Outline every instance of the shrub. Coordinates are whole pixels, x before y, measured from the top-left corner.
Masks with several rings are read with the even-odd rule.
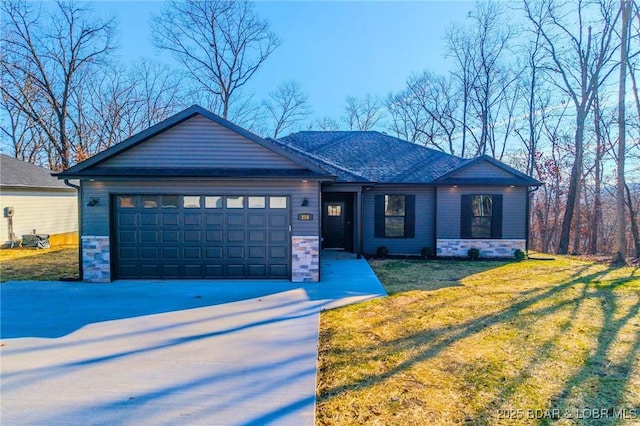
[[[425,258],[431,258],[433,255],[433,250],[429,247],[423,247],[420,252],[422,257]]]
[[[470,248],[467,253],[467,254],[471,260],[475,260],[480,257],[480,253],[479,249],[475,248]]]
[[[514,256],[517,261],[521,261],[525,259],[525,252],[520,249],[516,249],[514,253]]]
[[[377,248],[376,253],[378,257],[386,257],[389,253],[389,252],[388,248],[384,246],[381,246]]]

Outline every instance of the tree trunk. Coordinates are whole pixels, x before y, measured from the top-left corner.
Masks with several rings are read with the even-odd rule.
[[[620,4],[621,12],[621,24],[622,28],[621,35],[620,60],[619,69],[618,116],[618,144],[617,169],[616,214],[617,218],[616,237],[616,251],[613,257],[613,264],[624,264],[626,256],[625,184],[624,175],[625,171],[626,141],[625,104],[626,86],[628,37],[631,7],[631,2],[628,0],[621,0]]]
[[[638,227],[637,217],[637,213],[634,209],[633,202],[629,188],[625,183],[626,198],[627,202],[626,202],[629,213],[630,218],[631,232],[633,237],[635,252],[635,257],[640,259],[640,231]]]
[[[563,218],[558,249],[558,254],[568,254],[572,223],[574,218],[574,214],[576,206],[579,201],[580,181],[582,176],[583,162],[583,144],[584,128],[586,117],[586,111],[579,109],[576,112],[576,128],[574,140],[576,152],[575,155],[575,160],[572,167],[571,172],[565,212]]]

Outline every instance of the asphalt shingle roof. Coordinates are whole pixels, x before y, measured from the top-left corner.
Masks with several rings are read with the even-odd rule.
[[[277,141],[285,148],[314,162],[336,176],[338,182],[369,182],[402,184],[431,183],[439,177],[456,168],[467,160],[415,144],[375,131],[302,131],[281,138]]]
[[[0,186],[7,187],[42,188],[65,189],[70,191],[74,190],[63,183],[51,175],[51,171],[45,168],[2,154],[0,154]]]

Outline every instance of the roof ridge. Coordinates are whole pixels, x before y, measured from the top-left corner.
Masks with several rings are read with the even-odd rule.
[[[278,139],[274,139],[281,143],[284,146],[298,153],[305,155],[339,170],[351,174],[360,178],[366,181],[370,182],[371,180],[353,171],[326,159],[322,157],[304,150],[296,146],[291,145]]]

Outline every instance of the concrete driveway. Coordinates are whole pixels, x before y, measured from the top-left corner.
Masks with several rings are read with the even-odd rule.
[[[327,255],[322,263],[323,281],[319,284],[297,284],[280,281],[175,281],[171,282],[121,281],[109,284],[46,282],[10,282],[0,285],[1,316],[0,320],[1,406],[0,423],[8,425],[174,425],[178,424],[227,425],[244,424],[312,425],[314,421],[318,325],[321,310],[382,296],[387,294],[365,261]]]

